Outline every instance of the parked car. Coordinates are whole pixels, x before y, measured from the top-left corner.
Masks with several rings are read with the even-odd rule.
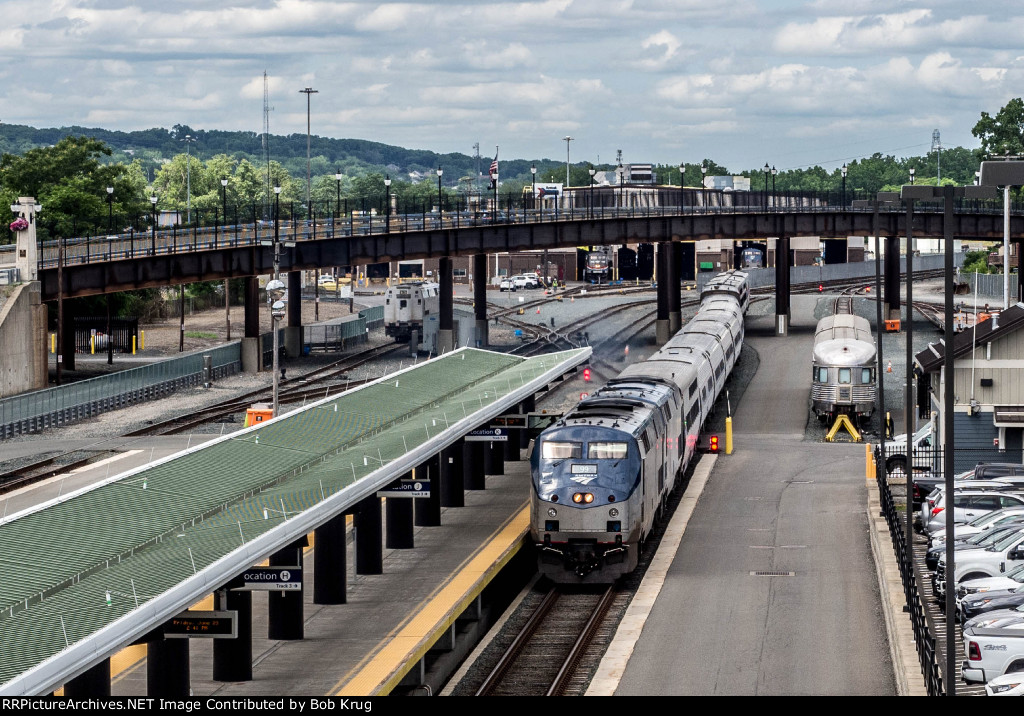
[[[953,499],[954,523],[965,523],[983,515],[1001,509],[1015,507],[1024,507],[1024,497],[1011,491],[1013,486],[986,483],[985,489],[955,489]],[[924,530],[930,535],[946,527],[946,518],[943,513],[949,504],[944,490],[937,498],[930,512],[931,516]]]
[[[500,280],[499,289],[501,291],[516,291],[516,286],[513,277],[505,277]]]
[[[976,467],[954,476],[954,480],[958,482],[965,481],[990,480],[1014,476],[1024,476],[1024,465],[1013,463],[979,463]],[[925,475],[919,476],[915,475],[914,480],[915,492],[925,495],[929,494],[930,490],[943,484],[945,479],[940,475]]]
[[[985,577],[996,577],[1024,560],[1024,527],[1018,527],[987,547],[978,547],[961,551],[956,555],[955,573],[952,580],[954,587],[962,581]],[[940,555],[934,576],[936,594],[946,594],[945,555]]]
[[[954,552],[970,549],[983,548],[997,541],[1010,532],[1024,525],[1020,523],[1015,522],[1003,528],[998,528],[982,533],[978,533],[963,541],[954,543]],[[926,553],[925,562],[928,569],[933,571],[937,569],[940,558],[944,560],[946,544],[944,543],[929,547]]]
[[[969,683],[985,683],[1005,674],[1024,671],[1024,615],[1019,617],[984,621],[977,625],[966,628],[963,635],[967,659],[962,664],[961,673],[964,680]]]
[[[987,696],[1019,696],[1024,695],[1024,673],[1020,672],[1012,672],[994,678],[988,681],[985,686]]]
[[[929,422],[918,430],[913,436],[910,452],[910,463],[914,471],[932,472],[934,452],[933,447],[933,423]],[[894,437],[887,445],[886,469],[888,473],[906,473],[908,457],[907,434],[902,434]]]
[[[1008,523],[1013,521],[1024,520],[1024,507],[1008,507],[985,514],[969,522],[955,525],[954,540],[963,541],[974,535]],[[929,540],[929,547],[940,545],[945,542],[946,532],[945,527],[931,534]]]
[[[983,614],[990,614],[994,616],[1001,616],[1024,615],[1024,586],[1020,586],[1015,589],[994,591],[976,594],[966,597],[958,603],[958,613],[960,621],[965,624],[969,621]],[[998,611],[1007,613],[994,614]]]
[[[512,277],[516,289],[533,289],[539,287],[539,281],[529,275],[521,274]]]

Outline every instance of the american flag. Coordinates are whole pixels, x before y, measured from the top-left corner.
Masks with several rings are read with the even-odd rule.
[[[494,175],[498,173],[498,149],[496,146],[496,153],[494,158],[490,166],[489,173],[490,178],[491,177],[489,186],[490,190],[495,188],[495,182]]]

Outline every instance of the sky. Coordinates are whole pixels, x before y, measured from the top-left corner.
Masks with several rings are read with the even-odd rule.
[[[1024,93],[1024,4],[1005,0],[843,0],[726,0],[538,0],[534,2],[427,0],[392,2],[305,0],[0,0],[0,122],[45,127],[77,125],[128,131],[185,124],[195,129],[263,131],[264,71],[269,92],[271,134],[306,133],[308,87],[313,135],[371,140],[411,148],[473,155],[475,142],[487,158],[500,146],[500,158],[565,159],[567,146],[571,161],[614,162],[620,149],[624,163],[679,163],[712,159],[734,171],[772,164],[783,170],[819,165],[829,170],[875,152],[900,157],[927,154],[937,129],[943,146],[980,146],[970,131],[984,110],[994,115],[1007,101]]]

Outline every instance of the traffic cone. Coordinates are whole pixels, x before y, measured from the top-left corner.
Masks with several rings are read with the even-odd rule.
[[[538,307],[536,311],[537,314],[540,314],[541,312],[540,308]]]
[[[891,373],[893,372],[892,368],[892,364],[891,361],[889,361],[887,367],[887,373]]]

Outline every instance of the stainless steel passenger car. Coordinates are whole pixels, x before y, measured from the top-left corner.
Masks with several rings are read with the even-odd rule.
[[[423,323],[425,317],[439,314],[439,284],[431,282],[410,282],[396,285],[388,288],[385,294],[384,319],[386,335],[395,337],[397,342],[405,342],[409,340],[413,330],[419,331],[422,338]]]
[[[630,366],[537,437],[532,455],[531,535],[537,547],[539,570],[556,582],[610,582],[637,567],[640,548],[674,488],[695,454],[699,433],[739,355],[744,336],[743,315],[748,289],[745,273],[733,272],[704,294],[697,315],[647,361]]]
[[[867,418],[874,412],[877,386],[876,348],[868,320],[852,314],[837,314],[820,320],[816,328],[812,357],[812,374],[811,393],[812,409],[820,420],[832,420],[841,412],[856,418]]]

